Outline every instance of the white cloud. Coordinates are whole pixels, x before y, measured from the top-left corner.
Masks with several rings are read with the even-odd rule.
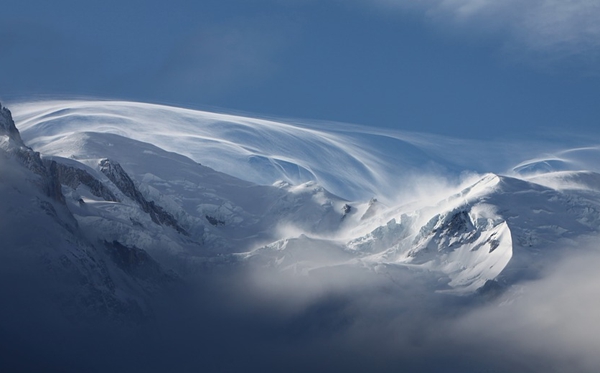
[[[534,371],[557,372],[571,371],[576,372],[588,372],[597,371],[600,366],[600,358],[597,353],[597,349],[600,344],[600,326],[597,321],[598,310],[600,306],[600,290],[597,285],[599,280],[598,266],[600,261],[597,237],[579,241],[579,250],[566,248],[565,258],[558,259],[556,267],[548,270],[545,276],[522,286],[520,291],[510,291],[497,301],[464,316],[456,325],[454,332],[460,334],[463,341],[476,340],[481,349],[498,356],[504,353],[508,364],[535,366]]]

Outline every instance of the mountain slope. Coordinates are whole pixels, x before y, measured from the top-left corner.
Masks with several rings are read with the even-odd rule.
[[[468,179],[459,186],[445,186],[408,204],[395,204],[394,189],[402,189],[419,167],[447,171],[457,166],[425,151],[416,140],[395,139],[380,150],[375,145],[391,139],[347,130],[324,130],[264,120],[145,104],[118,102],[53,101],[19,106],[23,138],[43,155],[44,162],[30,150],[24,152],[52,183],[47,186],[76,220],[82,236],[91,243],[104,242],[131,248],[147,253],[165,267],[185,276],[207,266],[243,263],[307,274],[336,266],[366,267],[378,272],[383,268],[401,267],[437,273],[441,276],[437,289],[470,294],[492,280],[508,285],[534,275],[563,243],[600,231],[600,176],[592,171],[563,171],[582,164],[581,151],[571,150],[568,167],[567,154],[555,162],[522,162],[511,171],[516,177],[488,174]],[[347,200],[329,192],[327,187],[361,199]],[[11,133],[17,148],[27,149],[14,129]],[[372,197],[374,193],[383,193],[382,202]],[[218,172],[204,164],[219,166]]]
[[[116,135],[155,145],[167,151],[179,154],[226,174],[259,184],[271,184],[280,180],[296,184],[315,181],[333,193],[349,199],[366,199],[376,196],[383,198],[393,197],[409,173],[421,173],[424,164],[436,171],[442,171],[452,166],[441,157],[432,155],[422,146],[423,142],[408,136],[395,138],[384,134],[370,133],[333,123],[325,129],[276,121],[132,102],[102,101],[46,101],[15,104],[15,111],[20,130],[26,142],[36,149],[46,148],[46,153],[55,153],[50,148],[62,146],[61,142],[64,137],[83,132],[91,132]]]
[[[470,293],[484,286],[488,281],[495,280],[506,285],[514,284],[523,279],[535,277],[538,271],[551,263],[564,246],[570,246],[574,240],[600,233],[600,184],[595,184],[595,190],[577,188],[562,191],[514,178],[489,174],[437,203],[414,210],[409,206],[394,208],[386,214],[390,220],[369,232],[346,241],[334,240],[322,240],[317,243],[305,236],[266,246],[248,254],[247,258],[271,266],[279,266],[283,269],[291,268],[290,258],[303,257],[299,262],[305,272],[324,266],[344,265],[353,262],[377,268],[382,265],[403,266],[447,275],[447,289],[455,292]],[[322,246],[324,252],[338,252],[337,256],[324,259],[315,254],[313,259],[308,258],[304,247],[313,251]],[[599,174],[581,173],[569,173],[572,179],[580,175],[587,181],[591,179],[597,182]]]
[[[90,241],[74,216],[61,189],[61,174],[66,170],[53,161],[44,160],[35,152],[23,144],[13,122],[9,111],[0,106],[0,231],[2,235],[1,265],[0,274],[2,278],[0,290],[2,299],[11,299],[11,307],[3,307],[2,318],[15,321],[10,328],[30,327],[24,324],[39,316],[38,312],[76,321],[104,322],[115,319],[124,319],[143,323],[152,313],[148,306],[152,293],[164,286],[175,281],[176,277],[163,271],[160,265],[145,253],[135,248],[122,245],[117,242]],[[145,275],[148,271],[153,274],[149,277]]]

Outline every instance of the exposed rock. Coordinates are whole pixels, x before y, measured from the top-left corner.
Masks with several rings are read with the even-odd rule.
[[[16,127],[11,114],[10,110],[5,107],[4,108],[0,102],[0,134],[6,135],[16,143],[21,146],[25,146]]]
[[[54,161],[60,183],[75,189],[82,184],[88,187],[91,193],[96,196],[102,198],[106,201],[116,202],[120,202],[116,196],[100,181],[86,171],[82,169],[65,165]]]
[[[435,247],[435,251],[440,252],[451,252],[457,247],[467,243],[475,242],[481,235],[481,230],[474,226],[467,210],[463,209],[458,209],[444,214],[437,215],[430,220],[425,226],[421,227],[419,234],[415,239],[413,245],[416,249],[417,255],[422,255]],[[422,244],[430,240],[430,243],[421,251]],[[430,252],[429,255],[436,255]],[[428,239],[433,237],[433,241]]]
[[[344,206],[342,208],[343,213],[346,214],[350,213],[352,209],[352,208],[353,207],[348,204],[344,204]]]
[[[167,274],[163,271],[158,263],[145,251],[136,247],[129,247],[122,244],[117,241],[107,242],[105,240],[104,244],[108,252],[110,257],[117,266],[125,272],[137,278],[144,280],[150,280],[153,282],[159,282],[170,281],[174,279],[174,275]]]
[[[348,214],[349,215],[352,211],[352,206],[351,206],[348,204],[344,204],[342,208],[343,216],[342,214],[341,220],[344,220]]]
[[[440,217],[439,223],[436,226],[433,231],[434,233],[439,232],[441,233],[441,236],[446,236],[453,237],[466,232],[474,229],[474,227],[468,212],[464,210],[460,210],[447,215],[444,217]]]
[[[65,198],[63,194],[59,177],[59,170],[57,162],[51,161],[48,165],[47,169],[47,173],[49,177],[45,179],[44,185],[43,185],[45,193],[50,197],[64,204],[65,202]]]
[[[220,220],[214,217],[207,215],[205,216],[207,220],[210,224],[214,226],[225,225],[225,221]]]
[[[0,104],[0,136],[8,136],[8,141],[4,149],[7,155],[13,158],[30,170],[41,177],[37,183],[46,195],[59,202],[65,205],[65,199],[62,193],[58,176],[55,162],[49,162],[46,167],[43,163],[39,153],[26,146],[23,142],[12,118],[11,112]]]
[[[170,226],[178,232],[187,236],[188,232],[178,224],[176,218],[159,206],[153,201],[148,201],[137,188],[133,181],[120,165],[119,163],[103,158],[100,162],[100,169],[123,194],[135,201],[140,205],[143,211],[149,214],[153,222],[160,225]]]

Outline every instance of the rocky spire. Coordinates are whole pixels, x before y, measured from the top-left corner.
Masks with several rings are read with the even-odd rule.
[[[107,159],[103,159],[99,161],[100,171],[107,176],[116,187],[125,195],[138,203],[144,212],[148,213],[154,223],[169,226],[175,229],[177,232],[187,236],[188,232],[180,226],[176,218],[154,202],[146,200],[133,181],[119,163]]]
[[[0,135],[6,135],[16,143],[21,146],[25,146],[16,127],[13,119],[10,110],[5,107],[4,108],[0,102]]]
[[[25,167],[41,177],[37,182],[46,195],[65,205],[65,199],[61,189],[61,185],[59,179],[59,172],[58,167],[55,161],[49,161],[47,166],[44,165],[39,153],[26,146],[22,140],[19,132],[16,127],[10,110],[0,104],[0,137],[7,136],[9,140],[0,150],[1,150],[11,157],[17,160]]]

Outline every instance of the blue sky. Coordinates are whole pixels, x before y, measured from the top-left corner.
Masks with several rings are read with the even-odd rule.
[[[600,2],[593,0],[419,0],[319,0],[85,1],[3,0],[2,8],[0,70],[0,99],[10,102],[41,95],[84,96],[164,103],[193,108],[244,112],[264,116],[308,118],[485,139],[496,137],[551,136],[555,134],[592,135],[600,134]]]

